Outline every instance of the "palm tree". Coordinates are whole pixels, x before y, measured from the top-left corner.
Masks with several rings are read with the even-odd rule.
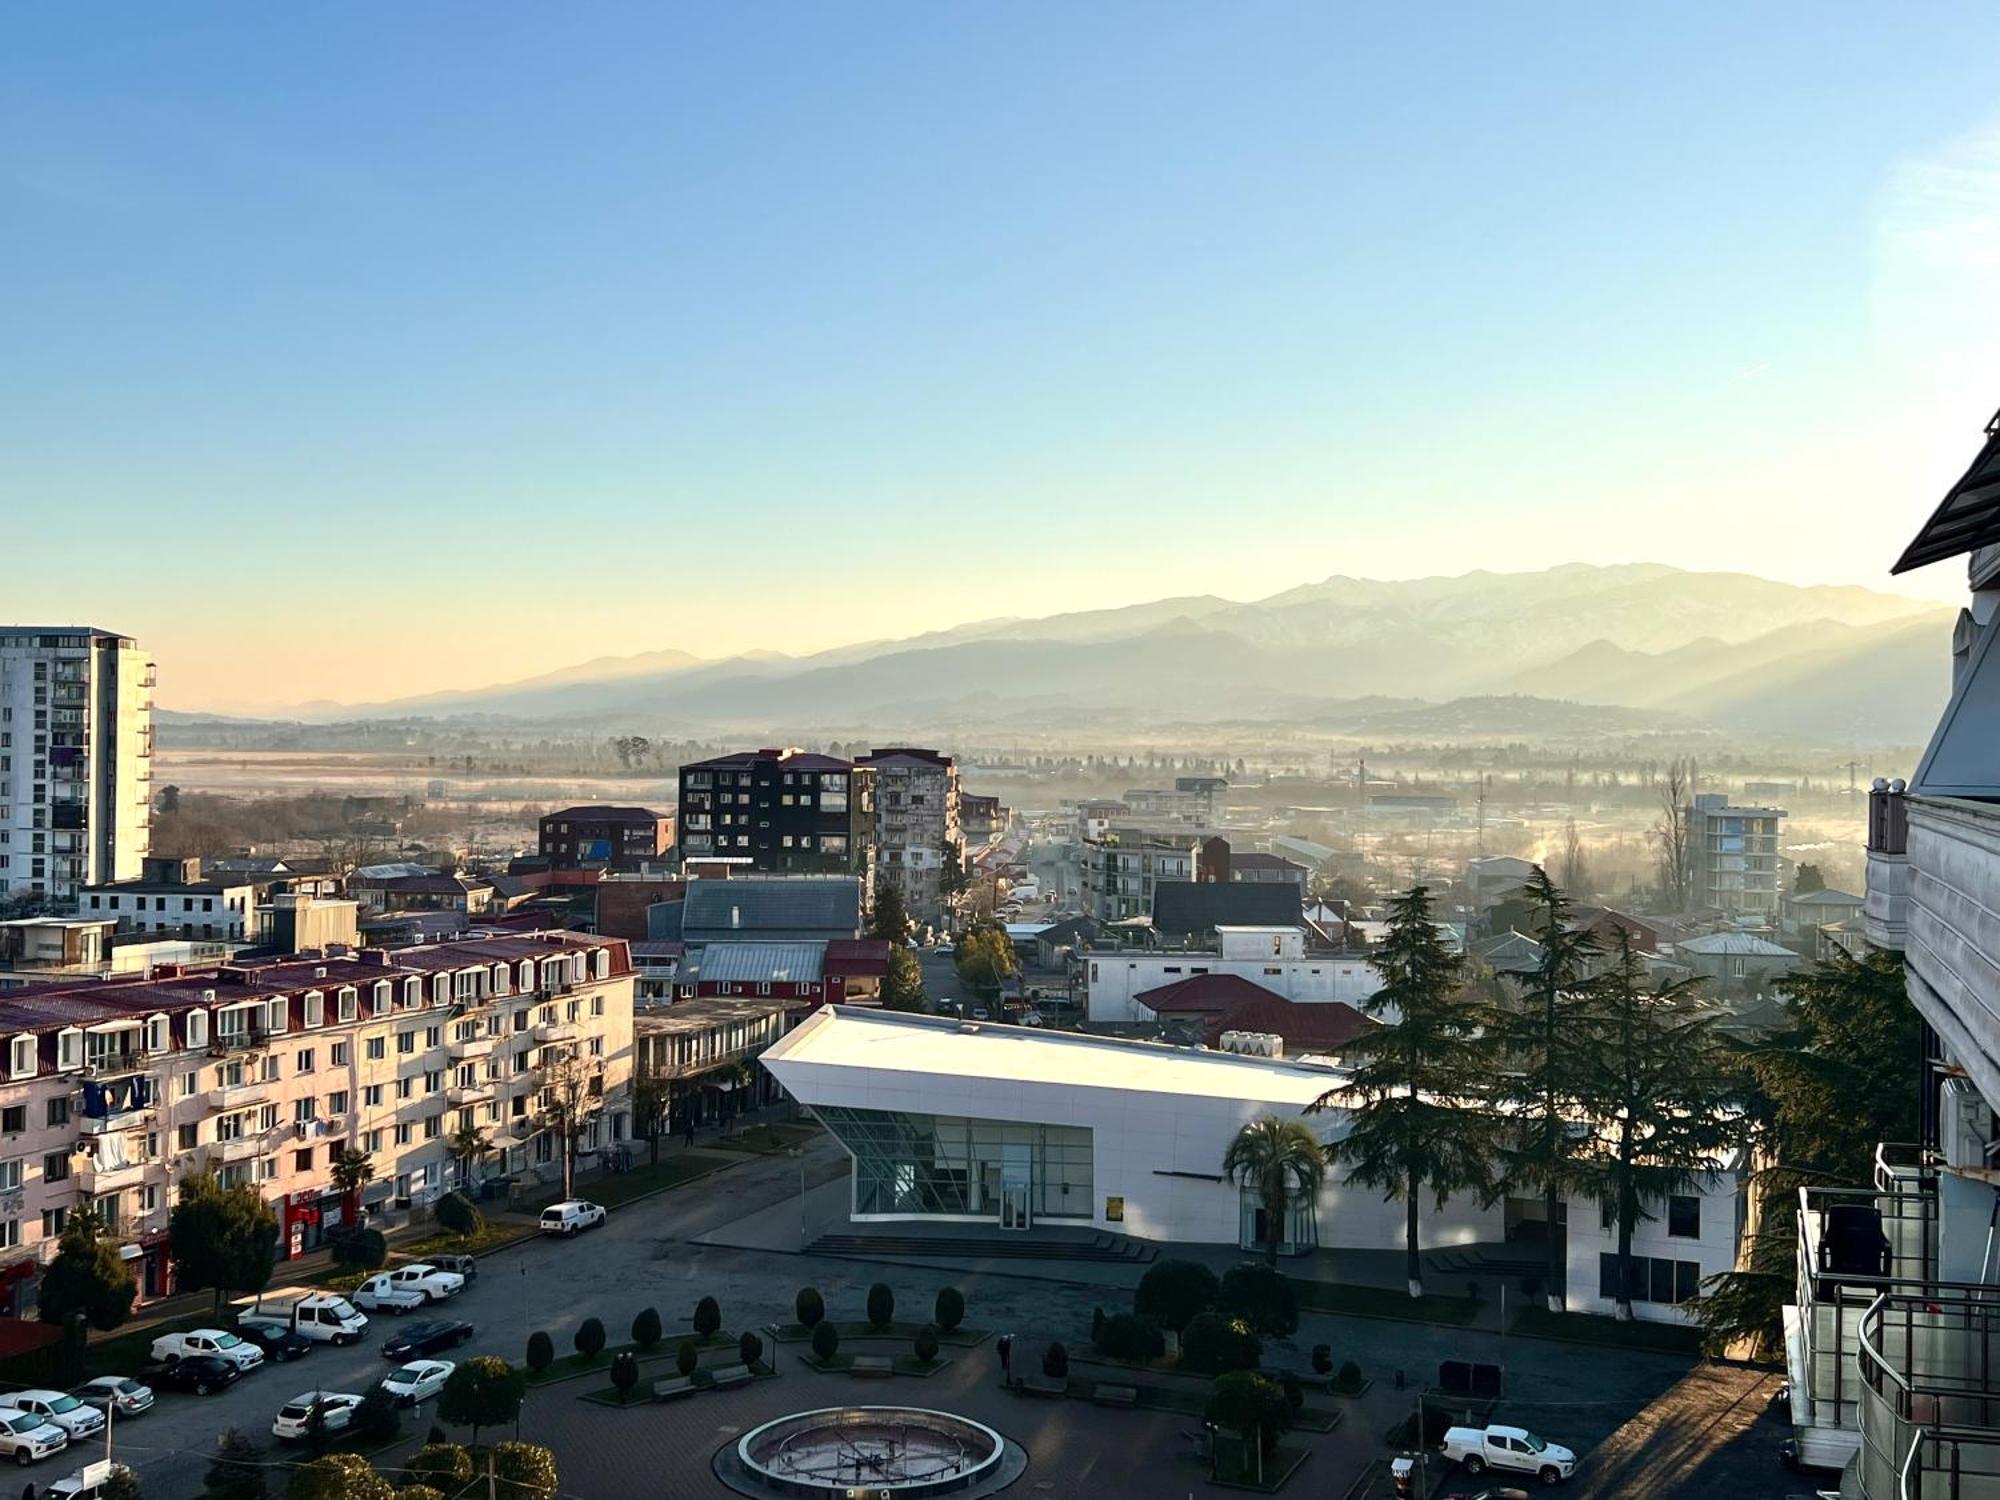
[[[331,1176],[333,1184],[342,1193],[344,1221],[351,1226],[359,1217],[359,1194],[375,1176],[371,1154],[351,1145],[342,1149],[334,1163]]]
[[[457,1164],[460,1186],[469,1188],[471,1168],[492,1149],[490,1140],[469,1122],[450,1135],[446,1143],[449,1157]]]
[[[1289,1206],[1294,1200],[1315,1198],[1324,1179],[1325,1157],[1319,1141],[1301,1121],[1268,1116],[1243,1124],[1228,1147],[1223,1162],[1225,1174],[1237,1185],[1254,1189],[1266,1215],[1265,1257],[1268,1264],[1275,1266]]]

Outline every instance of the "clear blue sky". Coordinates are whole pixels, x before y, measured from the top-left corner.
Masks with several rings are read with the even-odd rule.
[[[1636,558],[1874,584],[2000,403],[2000,10],[1991,5],[1491,6],[1173,5],[144,5],[16,5],[0,21],[0,546],[9,556],[1,617],[87,616],[156,645],[168,704],[358,698],[513,677],[606,652],[814,648],[1002,613],[1037,613],[1203,590],[1247,598],[1336,572],[1383,576]],[[1949,567],[1904,586],[1951,594]]]

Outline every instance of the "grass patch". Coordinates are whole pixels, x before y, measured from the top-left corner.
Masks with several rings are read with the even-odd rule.
[[[756,1124],[718,1139],[711,1144],[721,1149],[762,1154],[776,1154],[800,1146],[818,1134],[816,1128],[800,1125],[776,1124]]]
[[[846,1373],[851,1370],[854,1358],[852,1354],[837,1351],[832,1357],[823,1360],[815,1354],[803,1354],[799,1356],[802,1363],[819,1373]]]
[[[1460,1326],[1472,1323],[1484,1304],[1465,1297],[1436,1295],[1413,1298],[1388,1289],[1288,1277],[1298,1306],[1303,1310],[1339,1315]]]
[[[1701,1330],[1683,1325],[1637,1321],[1623,1322],[1600,1315],[1575,1312],[1550,1313],[1545,1307],[1530,1304],[1522,1307],[1509,1327],[1512,1334],[1622,1349],[1698,1357],[1701,1352]]]
[[[206,1327],[227,1328],[231,1323],[227,1309],[219,1316],[212,1311],[185,1315],[131,1330],[91,1337],[82,1353],[85,1378],[106,1374],[129,1375],[151,1361],[151,1345],[155,1339],[173,1333]]]
[[[1302,1447],[1281,1443],[1258,1464],[1255,1456],[1237,1436],[1218,1433],[1214,1445],[1213,1482],[1222,1486],[1268,1494],[1278,1492],[1306,1461],[1309,1451]]]
[[[548,1368],[539,1372],[525,1371],[527,1382],[532,1387],[552,1384],[608,1369],[614,1358],[623,1353],[633,1353],[641,1366],[677,1359],[680,1344],[694,1341],[699,1355],[727,1348],[733,1355],[738,1347],[737,1336],[719,1331],[706,1340],[690,1335],[684,1338],[666,1337],[649,1349],[642,1349],[634,1343],[609,1344],[592,1359],[586,1360],[574,1353],[560,1354]]]
[[[842,1339],[895,1339],[913,1340],[927,1324],[897,1321],[880,1328],[864,1322],[837,1322],[833,1323]],[[950,1332],[938,1332],[940,1345],[965,1349],[977,1347],[993,1336],[988,1329],[961,1327]],[[770,1324],[765,1331],[773,1341],[781,1344],[810,1342],[811,1330],[799,1323]]]

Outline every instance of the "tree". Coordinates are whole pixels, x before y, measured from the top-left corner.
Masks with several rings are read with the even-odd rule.
[[[1065,1345],[1060,1342],[1052,1342],[1045,1350],[1042,1361],[1042,1371],[1045,1377],[1054,1380],[1066,1380],[1069,1372],[1069,1356]]]
[[[344,1222],[351,1223],[358,1222],[361,1192],[374,1177],[375,1172],[371,1154],[350,1144],[341,1150],[335,1159],[331,1174],[331,1182],[342,1193]]]
[[[1237,1434],[1243,1445],[1245,1464],[1255,1463],[1261,1473],[1262,1460],[1275,1449],[1281,1436],[1291,1423],[1292,1409],[1283,1389],[1275,1382],[1250,1370],[1237,1370],[1223,1374],[1215,1380],[1204,1408],[1203,1419],[1220,1429]]]
[[[413,1483],[424,1484],[450,1495],[456,1495],[472,1481],[475,1469],[471,1455],[464,1446],[448,1443],[430,1443],[422,1448],[405,1463],[404,1472]]]
[[[795,1315],[799,1324],[808,1329],[813,1328],[825,1318],[824,1299],[815,1287],[804,1287],[795,1295]]]
[[[470,1188],[474,1169],[492,1150],[491,1140],[480,1131],[474,1123],[468,1120],[449,1136],[446,1143],[448,1156],[455,1166],[457,1178],[461,1188]]]
[[[838,1350],[840,1339],[836,1325],[829,1320],[823,1320],[813,1327],[810,1343],[815,1358],[823,1365],[832,1360]]]
[[[266,1467],[261,1449],[238,1429],[230,1428],[220,1433],[204,1481],[206,1500],[267,1500]]]
[[[442,1388],[436,1409],[439,1420],[454,1425],[470,1427],[475,1445],[481,1428],[506,1426],[517,1419],[526,1395],[527,1375],[497,1356],[480,1356],[458,1362]]]
[[[1587,857],[1574,818],[1565,819],[1560,868],[1560,881],[1562,889],[1572,900],[1586,899],[1592,894]]]
[[[648,1142],[650,1161],[658,1164],[660,1138],[668,1132],[673,1095],[672,1081],[648,1068],[642,1068],[634,1074],[631,1085],[632,1118],[635,1131]]]
[[[1639,1220],[1656,1217],[1652,1206],[1713,1179],[1719,1159],[1742,1128],[1730,1117],[1731,1078],[1707,1018],[1693,1012],[1687,1003],[1693,981],[1664,982],[1648,989],[1643,965],[1620,929],[1610,965],[1591,988],[1592,1014],[1572,1041],[1586,1056],[1578,1104],[1590,1130],[1579,1144],[1579,1180],[1598,1202],[1611,1204],[1617,1228],[1617,1319],[1631,1321],[1633,1294],[1631,1240]]]
[[[1655,784],[1658,814],[1651,834],[1657,849],[1661,889],[1674,912],[1684,911],[1691,905],[1694,858],[1692,843],[1692,803],[1695,772],[1693,762],[1678,758],[1669,762],[1664,773]]]
[[[946,1333],[953,1332],[962,1323],[966,1309],[964,1296],[957,1287],[948,1285],[940,1288],[934,1302],[933,1323],[937,1328]]]
[[[1298,1314],[1295,1296],[1288,1279],[1271,1266],[1234,1266],[1222,1276],[1216,1308],[1222,1316],[1242,1321],[1258,1334],[1289,1336],[1298,1328]]]
[[[405,1484],[397,1488],[394,1492],[393,1500],[453,1500],[452,1496],[433,1486],[421,1484]]]
[[[496,1445],[489,1456],[489,1471],[495,1480],[494,1500],[553,1500],[558,1491],[558,1473],[554,1455],[547,1447],[515,1441],[504,1441]]]
[[[453,1191],[440,1198],[434,1208],[434,1217],[441,1227],[465,1239],[471,1239],[482,1233],[485,1227],[484,1217],[475,1205],[462,1193]]]
[[[1093,1345],[1100,1352],[1112,1358],[1132,1362],[1141,1362],[1156,1358],[1164,1353],[1164,1339],[1156,1326],[1135,1314],[1121,1313],[1104,1319],[1093,1331]]]
[[[1180,1344],[1180,1368],[1203,1375],[1216,1376],[1234,1370],[1255,1369],[1261,1361],[1261,1344],[1248,1325],[1239,1319],[1230,1319],[1209,1311],[1194,1319],[1182,1333]]]
[[[692,1316],[691,1325],[698,1336],[705,1340],[711,1338],[721,1329],[722,1315],[718,1301],[712,1296],[704,1296],[698,1300]]]
[[[893,949],[905,947],[912,931],[913,925],[899,881],[883,873],[877,873],[872,886],[872,902],[867,934],[872,938],[889,941]]]
[[[64,1325],[74,1316],[84,1317],[92,1327],[104,1332],[117,1327],[129,1317],[137,1288],[135,1276],[113,1242],[103,1236],[99,1219],[88,1207],[79,1207],[70,1214],[57,1254],[44,1273],[38,1289],[38,1316],[42,1322]]]
[[[1003,928],[994,923],[986,922],[975,925],[960,936],[954,948],[954,966],[961,980],[978,993],[997,994],[1005,979],[1018,971],[1018,962],[1014,949]]]
[[[1428,890],[1420,885],[1391,901],[1389,927],[1371,960],[1385,982],[1362,1006],[1380,1024],[1351,1041],[1347,1053],[1355,1065],[1346,1084],[1317,1098],[1310,1110],[1339,1107],[1349,1111],[1348,1132],[1329,1152],[1349,1168],[1349,1181],[1377,1188],[1405,1205],[1406,1280],[1411,1298],[1423,1296],[1419,1227],[1420,1197],[1427,1188],[1439,1210],[1451,1197],[1469,1191],[1491,1196],[1493,1164],[1490,1119],[1480,1100],[1489,1075],[1478,1010],[1458,999],[1460,964],[1439,935]]]
[[[753,1331],[745,1330],[738,1338],[738,1353],[740,1362],[746,1366],[754,1368],[763,1355],[764,1347],[762,1338]]]
[[[1275,1266],[1294,1202],[1315,1202],[1324,1177],[1325,1157],[1321,1143],[1302,1122],[1270,1115],[1244,1124],[1229,1144],[1223,1160],[1224,1173],[1234,1185],[1254,1191],[1265,1215],[1264,1255],[1268,1265]]]
[[[887,1327],[893,1323],[895,1303],[893,1290],[885,1283],[877,1282],[870,1286],[866,1295],[865,1307],[867,1320],[871,1327],[879,1329]]]
[[[332,1241],[331,1255],[335,1263],[353,1270],[373,1271],[386,1263],[388,1252],[386,1237],[381,1231],[371,1228],[361,1228],[342,1235]]]
[[[213,1290],[215,1312],[220,1313],[226,1292],[259,1293],[269,1282],[275,1259],[277,1225],[275,1217],[254,1187],[243,1183],[225,1190],[213,1174],[195,1173],[180,1179],[176,1204],[169,1218],[170,1247],[178,1285],[182,1291]]]
[[[555,1357],[554,1342],[547,1332],[538,1330],[530,1336],[526,1348],[526,1365],[531,1372],[540,1373],[551,1366]]]
[[[1763,1353],[1781,1348],[1783,1306],[1795,1296],[1798,1190],[1802,1185],[1869,1186],[1877,1143],[1919,1138],[1918,1092],[1908,1087],[1908,1061],[1921,1047],[1921,1021],[1907,995],[1901,954],[1870,948],[1860,959],[1838,952],[1777,982],[1788,1001],[1789,1027],[1746,1049],[1741,1061],[1751,1087],[1748,1101],[1759,1168],[1752,1180],[1755,1228],[1738,1269],[1710,1280],[1696,1306],[1713,1353],[1747,1337]]]
[[[97,1500],[142,1500],[142,1489],[136,1472],[123,1464],[115,1464],[98,1489]]]
[[[1816,863],[1801,863],[1795,868],[1792,893],[1796,896],[1825,891],[1826,885],[1822,870]]]
[[[923,980],[922,968],[917,956],[906,947],[898,945],[889,950],[887,969],[880,992],[881,1005],[884,1009],[908,1013],[922,1013],[928,1009],[928,999]]]
[[[663,1336],[662,1320],[656,1309],[649,1307],[644,1309],[635,1317],[631,1329],[632,1342],[642,1350],[649,1350],[657,1346]]]
[[[1134,1310],[1139,1316],[1151,1319],[1165,1329],[1178,1332],[1187,1328],[1194,1318],[1214,1305],[1219,1292],[1219,1282],[1212,1271],[1201,1263],[1184,1260],[1164,1260],[1155,1263],[1144,1273],[1134,1295]]]
[[[557,1134],[562,1172],[562,1190],[565,1198],[574,1197],[576,1162],[586,1128],[602,1107],[604,1080],[601,1059],[585,1056],[581,1051],[579,1042],[546,1045],[541,1051],[544,1085],[542,1093],[544,1123]]]
[[[365,1458],[353,1453],[336,1453],[317,1458],[293,1470],[286,1489],[286,1500],[393,1500],[393,1485],[376,1473]]]
[[[630,1350],[615,1355],[610,1370],[611,1383],[618,1392],[621,1402],[627,1399],[638,1381],[639,1369],[636,1356]]]
[[[699,1366],[699,1351],[694,1340],[688,1339],[682,1341],[677,1347],[675,1356],[677,1372],[684,1378],[691,1377]]]
[[[1544,1282],[1548,1311],[1561,1313],[1565,1304],[1565,1245],[1557,1231],[1565,1198],[1578,1184],[1571,1125],[1587,1060],[1575,1037],[1590,1010],[1589,971],[1601,951],[1595,934],[1574,925],[1572,901],[1538,865],[1523,887],[1541,949],[1534,966],[1510,975],[1525,989],[1525,1004],[1495,1012],[1491,1036],[1504,1065],[1496,1070],[1496,1101],[1506,1118],[1500,1134],[1500,1162],[1507,1185],[1541,1195],[1547,1236]]]
[[[351,1427],[356,1436],[372,1444],[386,1442],[400,1433],[401,1415],[394,1396],[383,1386],[376,1384],[365,1390],[351,1420]]]
[[[580,1323],[573,1336],[573,1345],[579,1358],[587,1363],[601,1353],[606,1343],[606,1332],[601,1321],[595,1317],[587,1317]]]

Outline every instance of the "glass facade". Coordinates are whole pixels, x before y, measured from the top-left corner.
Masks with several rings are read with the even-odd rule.
[[[1278,1249],[1280,1255],[1303,1255],[1316,1248],[1316,1195],[1294,1192],[1288,1195],[1286,1221]],[[1252,1187],[1244,1186],[1240,1191],[1239,1220],[1239,1247],[1245,1250],[1262,1250],[1267,1242],[1268,1232],[1267,1214],[1260,1195]]]
[[[855,1158],[855,1214],[991,1217],[1012,1227],[1026,1227],[1023,1218],[1091,1218],[1093,1214],[1093,1142],[1090,1128],[820,1106],[814,1112]]]

